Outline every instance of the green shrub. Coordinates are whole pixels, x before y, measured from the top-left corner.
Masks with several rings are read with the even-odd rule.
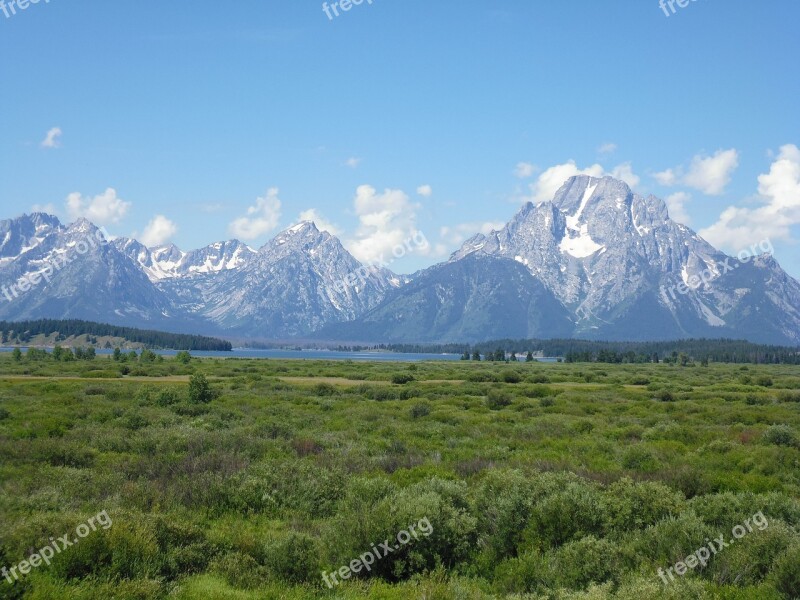
[[[602,495],[593,485],[579,481],[575,481],[564,486],[559,490],[539,500],[533,508],[528,526],[524,534],[526,541],[535,548],[546,549],[560,546],[567,542],[591,535],[602,537],[605,529],[605,509]]]
[[[621,564],[621,552],[613,542],[592,536],[588,536],[578,540],[567,543],[556,552],[553,557],[552,568],[558,583],[564,587],[574,589],[582,589],[593,583],[601,583],[619,576]]]
[[[655,397],[658,401],[665,402],[674,402],[675,400],[674,394],[669,390],[660,390]]]
[[[430,525],[430,535],[424,535],[422,526],[417,528],[418,535],[392,553],[375,562],[370,573],[361,573],[364,577],[379,576],[395,581],[442,566],[450,569],[468,558],[472,552],[476,542],[476,519],[470,515],[465,483],[432,478],[399,490],[390,484],[373,480],[360,480],[350,488],[331,524],[331,529],[327,537],[330,543],[328,564],[334,566],[347,564],[354,558],[368,551],[374,543],[387,539],[392,542],[401,530],[410,532],[410,526],[424,522]]]
[[[162,388],[155,397],[155,404],[162,407],[170,406],[179,402],[180,398],[178,391],[172,388]]]
[[[499,410],[512,404],[512,399],[511,395],[500,390],[493,389],[489,391],[486,400],[486,405],[492,410]]]
[[[408,373],[397,373],[392,376],[391,380],[393,384],[403,385],[411,382],[415,380],[414,376]]]
[[[5,408],[4,407],[0,407],[0,421],[6,420],[10,418],[11,417],[11,413]]]
[[[791,402],[800,403],[800,391],[781,391],[778,396],[778,399],[782,402]]]
[[[653,453],[647,448],[640,446],[633,446],[624,453],[622,459],[622,466],[627,469],[643,472],[652,472],[656,471],[661,467],[660,463]]]
[[[777,424],[769,427],[764,433],[762,437],[762,442],[766,444],[782,446],[797,446],[798,444],[797,434],[791,426],[784,424]]]
[[[467,377],[467,381],[475,383],[492,382],[497,382],[498,380],[497,376],[491,372],[485,371],[478,371],[470,373]]]
[[[264,564],[271,575],[288,583],[295,584],[317,582],[320,577],[320,552],[317,542],[309,536],[301,533],[292,532],[284,538],[268,542],[264,549]]]
[[[771,387],[774,383],[771,377],[764,375],[762,375],[757,377],[756,381],[756,385],[763,387]]]
[[[781,556],[776,560],[769,578],[771,582],[782,596],[787,599],[792,599],[800,597],[800,544],[796,543]]]
[[[552,389],[546,386],[542,385],[535,385],[533,386],[529,386],[523,389],[522,392],[526,397],[531,398],[543,398],[555,395]]]
[[[686,501],[682,494],[673,490],[664,484],[656,482],[635,482],[628,478],[624,478],[611,484],[604,492],[604,500],[608,527],[616,531],[624,531],[638,529],[653,525],[665,518],[679,514],[686,508]]]
[[[504,370],[500,375],[501,379],[506,383],[512,384],[516,384],[522,381],[522,376],[517,372],[513,370]]]
[[[209,571],[218,574],[224,578],[227,583],[233,587],[244,589],[254,589],[265,583],[269,577],[269,571],[261,565],[250,555],[239,552],[230,552],[214,559],[209,565]]]
[[[314,395],[319,396],[332,396],[337,394],[337,388],[331,384],[326,382],[321,382],[314,387]]]
[[[421,418],[429,415],[431,411],[430,405],[424,403],[420,403],[413,406],[410,411],[410,416],[414,419]]]
[[[193,404],[208,404],[213,398],[213,394],[209,384],[205,376],[201,373],[196,373],[190,376],[189,387],[189,402]]]
[[[489,470],[474,492],[473,513],[478,517],[479,546],[485,548],[488,555],[485,560],[491,564],[509,557],[516,556],[535,501],[534,494],[534,482],[518,470]]]

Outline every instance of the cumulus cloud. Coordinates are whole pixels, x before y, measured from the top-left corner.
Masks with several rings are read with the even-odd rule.
[[[640,182],[640,177],[633,172],[631,162],[625,162],[613,168],[611,175],[615,178],[624,181],[630,188],[636,188]]]
[[[530,163],[524,162],[519,162],[516,166],[514,172],[515,176],[521,179],[525,179],[529,178],[535,174],[538,169],[535,165]]]
[[[315,209],[312,208],[301,212],[298,217],[298,222],[307,221],[313,221],[319,230],[329,232],[331,235],[338,236],[342,231],[335,225],[329,221]]]
[[[432,195],[433,191],[431,186],[426,184],[418,187],[416,191],[418,195],[425,197],[429,197]]]
[[[359,226],[355,236],[346,243],[349,251],[360,261],[373,264],[387,263],[392,260],[394,248],[412,245],[405,253],[414,252],[426,255],[430,254],[433,250],[423,234],[416,227],[416,211],[419,206],[411,202],[407,194],[401,190],[387,189],[380,193],[370,185],[362,185],[357,188],[354,200],[354,210],[359,220]],[[414,242],[414,238],[425,240],[421,245]]]
[[[602,144],[598,147],[597,152],[601,154],[610,154],[614,153],[617,149],[617,144],[608,142]]]
[[[640,177],[634,173],[630,162],[619,164],[609,172],[600,164],[595,164],[583,169],[579,168],[574,160],[570,160],[563,164],[553,166],[542,172],[534,183],[530,186],[534,202],[540,202],[552,200],[559,188],[571,177],[582,175],[586,175],[599,178],[609,175],[623,181],[634,189],[640,182]],[[531,198],[525,198],[526,202]]]
[[[247,209],[247,215],[234,220],[229,225],[229,232],[237,238],[247,241],[256,239],[273,230],[277,227],[282,213],[281,209],[282,204],[278,196],[279,188],[270,188],[265,196],[257,198],[256,203]]]
[[[60,147],[60,138],[62,135],[62,131],[60,127],[52,127],[47,133],[44,139],[40,144],[42,148],[52,149]]]
[[[452,245],[460,245],[467,239],[478,233],[486,235],[494,231],[502,229],[506,224],[502,222],[469,222],[459,224],[452,226],[445,226],[440,228],[440,236],[443,240]]]
[[[718,150],[713,156],[698,155],[694,156],[688,168],[680,166],[655,173],[654,177],[661,185],[670,186],[681,184],[700,191],[707,195],[720,195],[724,193],[727,186],[730,182],[733,174],[739,165],[739,155],[736,149]]]
[[[765,240],[792,240],[792,227],[800,224],[800,148],[792,143],[781,147],[779,154],[771,165],[768,173],[762,174],[758,177],[758,189],[760,205],[756,208],[736,206],[730,206],[722,212],[717,222],[700,231],[700,235],[716,246],[735,252],[752,243]]]
[[[601,177],[605,175],[605,170],[601,165],[595,164],[587,168],[583,169],[578,168],[574,160],[570,160],[566,163],[553,166],[544,171],[531,186],[533,193],[533,199],[538,202],[547,201],[552,200],[559,188],[571,177],[581,175],[589,175],[595,177]]]
[[[148,222],[139,240],[143,245],[149,248],[162,245],[168,242],[177,232],[177,227],[174,222],[162,215],[156,215],[153,219]]]
[[[132,204],[119,198],[115,189],[109,187],[103,194],[92,197],[84,197],[78,192],[70,193],[66,200],[66,208],[70,218],[75,219],[83,217],[97,225],[106,225],[120,222],[126,215]]]
[[[654,173],[653,176],[660,185],[667,186],[673,186],[677,184],[679,178],[674,169],[666,169],[666,170],[659,172]]]
[[[667,197],[665,201],[671,218],[679,223],[686,225],[690,225],[691,219],[686,211],[686,205],[691,199],[691,195],[686,192],[677,192]]]

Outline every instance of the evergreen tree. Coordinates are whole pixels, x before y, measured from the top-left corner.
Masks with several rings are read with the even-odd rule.
[[[534,360],[533,354],[532,351],[528,351],[525,361],[528,362],[533,362]]]

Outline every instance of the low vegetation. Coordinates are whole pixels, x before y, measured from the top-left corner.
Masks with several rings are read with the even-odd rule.
[[[788,365],[494,363],[472,361],[407,363],[214,359],[93,356],[70,359],[2,353],[0,365],[0,567],[17,565],[33,552],[104,510],[114,524],[95,531],[11,585],[0,578],[0,598],[236,599],[528,599],[673,598],[790,599],[800,596],[800,371]],[[330,590],[322,578],[426,518],[433,532],[407,543]],[[714,556],[666,585],[658,575],[721,535],[731,541],[731,531],[760,511],[769,520]]]

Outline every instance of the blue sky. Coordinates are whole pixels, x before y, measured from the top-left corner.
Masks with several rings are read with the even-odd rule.
[[[360,259],[389,261],[392,269],[405,273],[441,260],[469,234],[506,222],[526,199],[546,198],[561,178],[579,171],[616,174],[634,183],[634,190],[667,198],[674,214],[722,248],[734,252],[770,237],[783,268],[800,277],[800,154],[799,2],[774,0],[767,3],[696,0],[667,17],[655,0],[473,1],[372,0],[329,20],[318,1],[239,0],[235,2],[42,0],[7,18],[0,9],[0,83],[4,99],[0,122],[0,219],[47,207],[66,221],[85,214],[118,236],[135,234],[154,243],[171,240],[185,250],[238,236],[256,247],[304,215],[328,224]],[[430,244],[392,263],[391,248],[419,229]]]

